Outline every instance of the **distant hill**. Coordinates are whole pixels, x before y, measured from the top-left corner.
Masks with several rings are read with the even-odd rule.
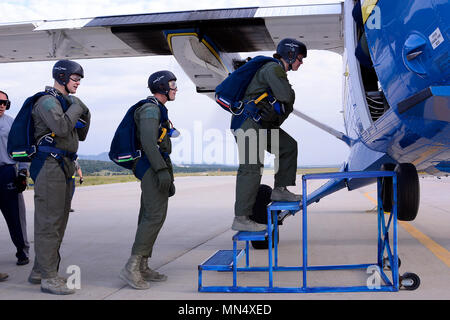
[[[117,175],[132,174],[131,170],[126,169],[116,164],[108,159],[109,161],[94,160],[90,160],[82,159],[90,156],[80,156],[78,161],[82,169],[84,175]],[[203,164],[181,165],[174,165],[174,173],[191,173],[196,172],[219,171],[237,171],[237,167],[232,166],[220,165],[207,165]],[[101,154],[95,157],[101,158]]]
[[[109,159],[108,152],[104,152],[97,155],[79,155],[79,163],[85,175],[118,175],[131,174],[133,173],[129,170],[117,165]],[[237,171],[238,167],[236,166],[232,166],[216,164],[211,165],[205,164],[174,164],[174,173],[189,173],[215,171]],[[306,165],[300,166],[299,169],[304,168],[321,168],[325,167],[330,168],[340,168],[342,165],[334,164],[332,165],[324,166]]]
[[[108,156],[108,152],[104,152],[97,155],[79,155],[79,159],[84,160],[93,160],[106,161],[110,161],[110,160]]]

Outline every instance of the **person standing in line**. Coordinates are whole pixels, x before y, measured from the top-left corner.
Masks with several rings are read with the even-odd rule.
[[[68,60],[60,60],[54,64],[52,72],[54,80],[54,87],[46,87],[44,95],[40,96],[33,106],[32,116],[35,129],[34,136],[37,142],[37,154],[33,156],[30,168],[30,174],[35,184],[35,194],[34,198],[35,206],[35,262],[29,277],[29,282],[41,285],[41,291],[53,294],[65,295],[75,293],[74,289],[68,288],[65,278],[58,275],[61,258],[59,252],[67,225],[71,205],[72,185],[72,176],[75,170],[74,161],[77,157],[76,153],[78,149],[79,141],[85,141],[89,129],[90,121],[90,112],[86,105],[77,97],[72,95],[76,93],[84,74],[83,68],[78,63]]]
[[[9,157],[7,149],[8,136],[14,119],[4,112],[10,108],[10,101],[6,92],[0,91],[0,208],[6,221],[12,241],[16,248],[17,265],[25,265],[29,263],[29,243],[27,239],[26,220],[26,213],[24,200],[22,192],[26,189],[27,185],[28,168],[29,164],[19,162],[17,169],[16,162]]]
[[[170,135],[171,125],[165,104],[170,101],[174,101],[177,92],[176,77],[172,72],[163,70],[151,74],[148,80],[148,87],[153,95],[144,100],[142,105],[135,110],[134,117],[138,140],[142,146],[143,156],[138,159],[133,170],[136,177],[141,180],[141,202],[137,229],[130,257],[125,266],[121,271],[119,277],[134,289],[149,289],[148,281],[165,281],[167,276],[149,268],[148,260],[152,255],[154,244],[166,218],[168,205],[168,198],[174,194],[175,190],[172,164],[170,159],[171,147]]]

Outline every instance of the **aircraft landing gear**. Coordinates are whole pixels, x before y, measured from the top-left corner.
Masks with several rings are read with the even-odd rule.
[[[417,215],[420,197],[420,189],[417,171],[414,165],[410,163],[401,163],[396,165],[391,163],[386,163],[381,166],[381,171],[396,171],[397,175],[398,201],[398,207],[397,214],[398,220],[405,221],[413,221]],[[391,212],[393,204],[392,178],[383,178],[383,188],[382,192],[383,208],[384,212]]]
[[[420,285],[420,279],[418,275],[414,273],[407,272],[405,273],[399,277],[399,281],[400,287],[401,289],[410,290],[416,290]]]

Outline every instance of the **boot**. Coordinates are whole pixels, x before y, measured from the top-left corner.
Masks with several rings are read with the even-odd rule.
[[[141,261],[143,257],[139,255],[131,255],[128,261],[125,266],[121,271],[119,277],[129,285],[134,288],[142,290],[149,289],[149,284],[143,279],[139,269],[140,267]]]
[[[41,291],[47,293],[59,295],[65,295],[74,294],[76,290],[72,289],[68,289],[67,284],[61,277],[57,277],[45,279],[41,279]]]
[[[30,282],[32,284],[41,284],[41,273],[38,271],[34,269],[32,269],[28,278],[28,282]]]
[[[167,276],[149,268],[148,265],[148,257],[143,257],[140,264],[140,270],[142,277],[145,281],[161,282],[167,280]]]
[[[248,216],[235,216],[232,226],[232,230],[239,231],[247,231],[251,232],[262,231],[267,229],[267,225],[257,223],[252,220],[250,220]]]
[[[28,282],[32,284],[41,284],[41,280],[42,280],[41,274],[39,270],[32,269],[28,278]],[[63,282],[67,282],[67,279],[68,278],[57,275],[56,277],[63,281]]]
[[[273,201],[292,202],[296,202],[301,201],[302,197],[301,195],[298,195],[291,192],[286,188],[288,187],[275,187],[272,192],[271,196],[271,200]]]
[[[9,276],[8,274],[4,273],[0,273],[0,282],[5,281]]]

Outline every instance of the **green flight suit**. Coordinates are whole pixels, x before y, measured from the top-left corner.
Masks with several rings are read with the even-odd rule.
[[[160,120],[161,116],[159,107],[154,101],[143,105],[136,110],[134,116],[137,128],[137,134],[143,150],[151,165],[144,175],[141,181],[141,192],[140,209],[138,223],[135,239],[132,249],[132,255],[139,255],[145,257],[151,257],[154,244],[166,218],[168,205],[169,191],[162,192],[158,187],[158,181],[157,172],[161,170],[168,170],[173,184],[173,170],[170,158],[164,159],[160,151],[171,154],[171,143],[169,135],[165,135],[162,141],[158,145],[158,140],[160,136]]]
[[[251,118],[246,119],[240,128],[247,134],[249,129],[256,133],[256,149],[252,148],[248,141],[239,150],[241,159],[237,175],[236,184],[235,216],[251,216],[257,193],[261,180],[264,163],[264,150],[269,152],[275,154],[275,163],[279,163],[275,174],[275,187],[291,186],[295,185],[296,172],[297,166],[297,142],[283,130],[279,127],[293,110],[293,106],[295,98],[295,93],[288,80],[286,71],[276,62],[268,62],[258,70],[248,86],[243,100],[247,101],[258,98],[262,94],[270,88],[274,97],[284,105],[285,111],[284,115],[277,115],[276,118],[269,122],[262,120],[259,124]],[[278,145],[278,153],[272,143],[271,134],[275,134],[270,129],[278,129],[279,140]],[[260,145],[260,138],[262,134],[266,136],[267,146]],[[257,106],[270,105],[265,98]],[[255,150],[257,155],[250,154]],[[235,137],[237,141],[236,132]]]
[[[71,206],[72,176],[74,172],[74,161],[64,156],[62,167],[56,159],[49,155],[46,159],[34,182],[34,191],[35,213],[34,219],[35,255],[34,270],[41,273],[42,279],[57,277],[60,260],[59,249],[61,245],[66,227]],[[54,96],[48,95],[40,97],[33,107],[32,116],[35,127],[35,137],[36,141],[49,132],[54,132],[55,147],[73,153],[78,150],[79,141],[84,141],[88,133],[90,122],[90,112],[81,100],[73,96],[65,96],[58,92],[67,102],[71,107],[64,113],[59,101]],[[86,122],[86,126],[82,128],[74,128],[79,118]],[[47,86],[46,90],[50,89],[57,90]]]

